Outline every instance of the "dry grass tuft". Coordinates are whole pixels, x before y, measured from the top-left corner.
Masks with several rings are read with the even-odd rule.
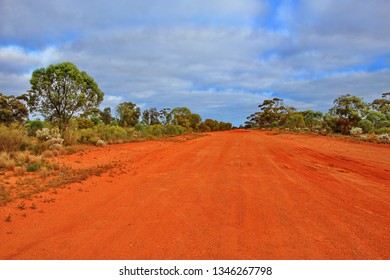
[[[13,154],[13,157],[18,165],[22,165],[28,163],[30,163],[30,157],[33,155],[29,152],[31,151],[20,151],[22,152],[17,152]]]
[[[45,166],[44,166],[40,168],[40,177],[43,178],[47,178],[51,173],[51,171]]]
[[[25,166],[18,166],[14,168],[14,172],[16,176],[21,176],[26,175],[24,174],[28,171],[27,170]]]
[[[1,152],[0,155],[0,169],[4,169],[9,170],[14,168],[16,164],[15,162],[7,152]]]
[[[12,218],[10,214],[9,214],[5,217],[5,221],[7,222],[11,222],[12,220]]]
[[[0,186],[0,207],[1,205],[5,205],[9,202],[13,200],[12,199],[10,191],[3,186]]]

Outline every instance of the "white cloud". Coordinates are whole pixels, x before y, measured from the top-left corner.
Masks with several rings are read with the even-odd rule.
[[[2,0],[0,24],[0,60],[1,90],[5,93],[13,94],[27,90],[29,77],[33,69],[64,61],[71,61],[94,78],[106,95],[102,106],[115,107],[119,102],[132,101],[147,107],[169,107],[186,106],[206,117],[243,123],[246,116],[255,111],[263,99],[279,95],[299,109],[313,109],[326,111],[336,97],[347,92],[361,96],[370,101],[389,89],[390,53],[388,49],[390,42],[390,19],[386,14],[390,9],[390,2],[386,0],[366,1],[279,1],[277,7],[274,1],[179,0],[159,1],[145,0],[108,2],[100,0],[90,3],[71,0],[46,1],[38,0],[33,2]]]
[[[12,45],[10,46],[0,47],[0,89],[5,94],[18,95],[25,92],[29,87],[29,82],[33,70],[41,67],[45,67],[54,61],[58,61],[59,55],[57,49],[50,47],[46,48],[41,51],[35,51],[27,50],[21,47]]]

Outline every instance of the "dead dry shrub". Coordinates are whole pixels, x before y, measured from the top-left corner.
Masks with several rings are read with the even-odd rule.
[[[15,161],[18,165],[22,165],[30,163],[32,158],[36,156],[33,156],[30,151],[18,151],[20,152],[15,152],[13,155],[13,157]]]
[[[107,146],[107,143],[106,142],[102,140],[98,140],[96,143],[96,146],[102,147]]]
[[[54,162],[50,163],[51,170],[52,169],[58,171],[60,168],[60,166],[58,162]]]
[[[5,217],[5,221],[7,222],[11,222],[12,220],[12,218],[10,214],[9,214]]]
[[[2,186],[0,186],[0,206],[5,205],[9,202],[12,201],[11,193],[10,192],[6,187]]]
[[[0,169],[4,169],[9,170],[14,168],[16,164],[15,162],[7,152],[1,152],[0,155]]]
[[[42,156],[38,156],[32,155],[29,158],[29,162],[27,163],[34,164],[40,164],[44,161],[43,160]]]
[[[7,152],[18,151],[20,148],[25,138],[27,137],[25,132],[22,127],[20,127],[16,125],[12,125],[9,127],[3,126],[5,125],[0,125],[0,150]]]
[[[56,154],[54,151],[50,150],[45,150],[42,154],[42,155],[44,158],[48,158],[55,157],[56,155]]]
[[[26,175],[24,174],[28,171],[27,170],[25,166],[18,166],[14,168],[14,172],[16,176],[21,176]]]
[[[46,166],[42,166],[39,171],[40,177],[43,178],[48,178],[46,177],[50,176],[51,172]]]

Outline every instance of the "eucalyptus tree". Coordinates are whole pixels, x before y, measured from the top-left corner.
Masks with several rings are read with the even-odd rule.
[[[46,68],[41,68],[33,71],[31,81],[30,79],[31,88],[28,92],[28,105],[31,112],[37,112],[42,115],[45,119],[56,123],[59,127],[62,133],[64,132],[69,123],[70,119],[78,114],[82,113],[97,107],[103,100],[104,94],[100,89],[94,79],[88,75],[85,71],[80,71],[72,62],[64,62],[55,65],[51,65]]]

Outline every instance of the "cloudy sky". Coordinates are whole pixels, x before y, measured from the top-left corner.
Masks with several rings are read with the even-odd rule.
[[[258,110],[257,106],[265,99],[279,97],[299,110],[312,109],[326,112],[336,97],[348,93],[363,97],[367,102],[379,98],[381,93],[390,91],[390,0],[162,0],[113,0],[109,1],[57,0],[0,0],[0,93],[18,95],[30,88],[29,80],[34,69],[69,60],[93,77],[106,95],[101,107],[114,107],[123,101],[133,101],[143,109],[153,107],[159,108],[185,106],[205,118],[211,118],[231,122],[236,125],[244,123],[248,115]]]

